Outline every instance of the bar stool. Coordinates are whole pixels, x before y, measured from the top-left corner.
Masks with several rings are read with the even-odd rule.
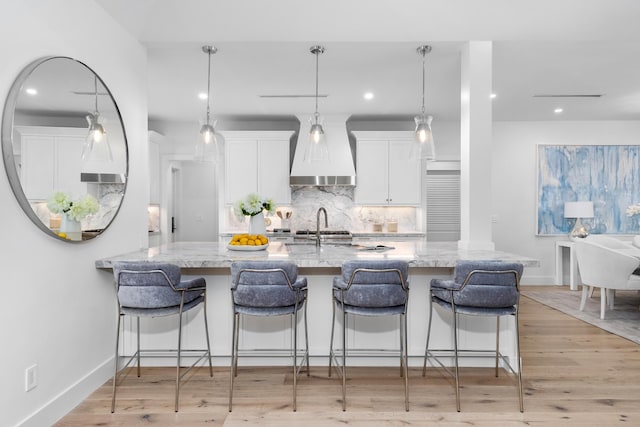
[[[431,304],[423,369],[423,377],[426,372],[427,360],[429,356],[455,378],[456,403],[457,411],[460,412],[459,369],[458,357],[460,353],[478,353],[487,351],[467,349],[462,350],[458,348],[458,315],[486,316],[495,317],[496,321],[495,376],[498,377],[498,365],[500,358],[517,379],[519,394],[520,412],[524,411],[522,384],[522,365],[520,353],[518,321],[519,295],[520,297],[519,284],[523,269],[523,264],[497,261],[459,261],[455,267],[453,279],[432,279],[430,283],[431,287]],[[429,348],[432,317],[434,305],[452,313],[453,349],[435,350]],[[514,316],[515,320],[516,361],[519,365],[516,373],[506,357],[499,351],[500,316]],[[434,353],[454,356],[454,369],[453,373],[444,365]]]
[[[181,280],[180,268],[175,265],[164,263],[142,262],[115,262],[113,268],[117,292],[118,314],[115,354],[115,366],[113,382],[111,413],[115,411],[116,386],[118,375],[119,343],[121,319],[124,315],[135,316],[137,325],[137,350],[124,365],[123,370],[135,359],[137,360],[137,376],[140,377],[140,363],[141,353],[165,352],[177,352],[175,398],[175,412],[178,412],[180,385],[180,379],[203,359],[208,358],[210,376],[213,376],[207,318],[206,301],[206,284],[205,279],[200,277],[187,280]],[[140,317],[162,317],[178,314],[178,337],[177,350],[140,350]],[[207,349],[182,349],[182,314],[194,308],[203,303],[203,309]],[[198,359],[181,374],[181,357],[184,352],[199,354]]]
[[[307,377],[309,374],[309,363],[307,317],[306,313],[307,281],[306,277],[298,276],[298,269],[296,265],[290,262],[282,261],[240,261],[232,263],[231,268],[232,285],[231,289],[233,309],[232,349],[229,396],[229,412],[232,412],[232,401],[234,389],[234,377],[237,376],[239,323],[240,315],[259,316],[278,316],[287,315],[291,317],[293,333],[292,360],[293,372],[293,411],[296,411],[297,377],[302,366],[298,367],[298,359],[299,355],[297,342],[298,330],[298,312],[304,305],[304,321],[305,349],[302,355],[306,362]]]
[[[342,263],[341,275],[333,278],[333,319],[330,344],[329,367],[329,375],[331,377],[332,361],[335,361],[336,368],[342,379],[342,410],[346,411],[346,359],[348,352],[346,338],[347,315],[372,316],[385,316],[398,315],[400,319],[400,360],[401,374],[404,378],[405,398],[405,410],[409,411],[408,388],[407,340],[407,324],[406,315],[408,296],[408,262],[393,260],[352,260]],[[334,351],[333,347],[336,318],[336,308],[342,312],[342,350]],[[340,363],[337,354],[342,355]]]

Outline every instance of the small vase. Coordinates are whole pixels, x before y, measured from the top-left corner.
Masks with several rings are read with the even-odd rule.
[[[81,222],[71,219],[66,215],[62,215],[61,225],[59,231],[61,233],[65,233],[67,239],[74,241],[81,241],[82,239]]]
[[[254,235],[262,234],[262,235],[266,234],[266,230],[264,217],[262,213],[249,217],[250,221],[249,222],[249,234]]]

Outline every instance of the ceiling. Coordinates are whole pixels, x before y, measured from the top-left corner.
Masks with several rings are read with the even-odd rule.
[[[227,1],[195,0],[95,0],[148,50],[149,118],[159,120],[202,121],[207,103],[196,96],[207,89],[207,56],[200,48],[207,43],[217,46],[219,52],[213,56],[211,108],[215,118],[276,117],[313,114],[314,97],[266,98],[262,96],[313,95],[315,91],[315,57],[309,51],[310,46],[321,43],[327,51],[319,57],[319,94],[320,114],[347,114],[365,118],[410,117],[420,112],[422,64],[416,49],[421,44],[433,45],[426,59],[426,110],[438,120],[459,120],[460,111],[460,52],[467,40],[493,40],[493,60],[494,120],[637,120],[640,110],[640,2],[633,0],[539,0],[535,1],[489,0],[407,0],[403,1],[327,0],[314,6],[298,0],[243,0]],[[564,97],[540,98],[533,95],[603,95],[599,97]],[[375,94],[370,102],[362,98],[365,91]],[[553,112],[557,106],[565,109],[561,115]]]

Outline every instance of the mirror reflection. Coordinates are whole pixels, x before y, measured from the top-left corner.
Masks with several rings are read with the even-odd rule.
[[[128,167],[128,154],[125,133],[117,106],[105,84],[90,68],[78,61],[64,57],[48,57],[34,62],[24,69],[11,88],[5,107],[2,125],[2,147],[5,166],[13,191],[25,212],[36,225],[48,234],[67,241],[80,241],[94,238],[107,228],[119,210],[125,190]]]

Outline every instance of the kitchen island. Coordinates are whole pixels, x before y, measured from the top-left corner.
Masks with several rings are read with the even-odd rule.
[[[339,275],[342,262],[349,259],[400,259],[409,262],[408,346],[411,365],[421,365],[424,353],[428,316],[430,308],[428,299],[429,283],[432,278],[450,277],[457,260],[499,260],[524,263],[525,268],[539,266],[538,260],[500,251],[472,250],[458,250],[456,243],[448,242],[428,243],[424,241],[384,241],[385,248],[378,248],[376,243],[369,241],[359,243],[357,239],[350,245],[323,244],[319,249],[311,242],[304,244],[273,242],[263,251],[240,251],[227,249],[227,242],[182,242],[163,245],[97,260],[95,266],[109,274],[114,261],[152,261],[173,263],[181,267],[184,275],[202,275],[207,281],[207,305],[213,354],[217,365],[228,365],[231,345],[230,264],[237,260],[286,260],[298,264],[301,274],[308,278],[308,316],[311,363],[317,365],[327,365],[332,315],[331,289],[333,276]],[[259,350],[240,354],[254,357],[241,359],[241,363],[259,365],[290,364],[287,351],[292,338],[288,317],[244,319],[240,336],[240,348]],[[383,318],[351,317],[348,328],[349,347],[364,349],[348,361],[352,365],[398,365],[397,357],[390,357],[377,350],[398,349],[397,317]],[[460,344],[490,350],[494,342],[495,321],[488,318],[466,318],[461,318]],[[175,347],[175,335],[170,333],[172,323],[168,321],[159,329],[155,324],[146,324],[143,320],[144,343],[159,348]],[[447,314],[435,310],[433,318],[432,340],[435,346],[443,348],[452,344]],[[187,313],[184,348],[201,346],[202,310],[198,309],[195,314]],[[501,322],[501,347],[505,355],[514,356],[513,318]],[[132,322],[125,324],[124,351],[127,355],[134,347],[133,334],[135,330]],[[478,357],[466,359],[461,363],[471,366],[490,366],[493,361]],[[258,349],[280,349],[275,354]],[[157,364],[172,364],[168,361],[157,360]]]

